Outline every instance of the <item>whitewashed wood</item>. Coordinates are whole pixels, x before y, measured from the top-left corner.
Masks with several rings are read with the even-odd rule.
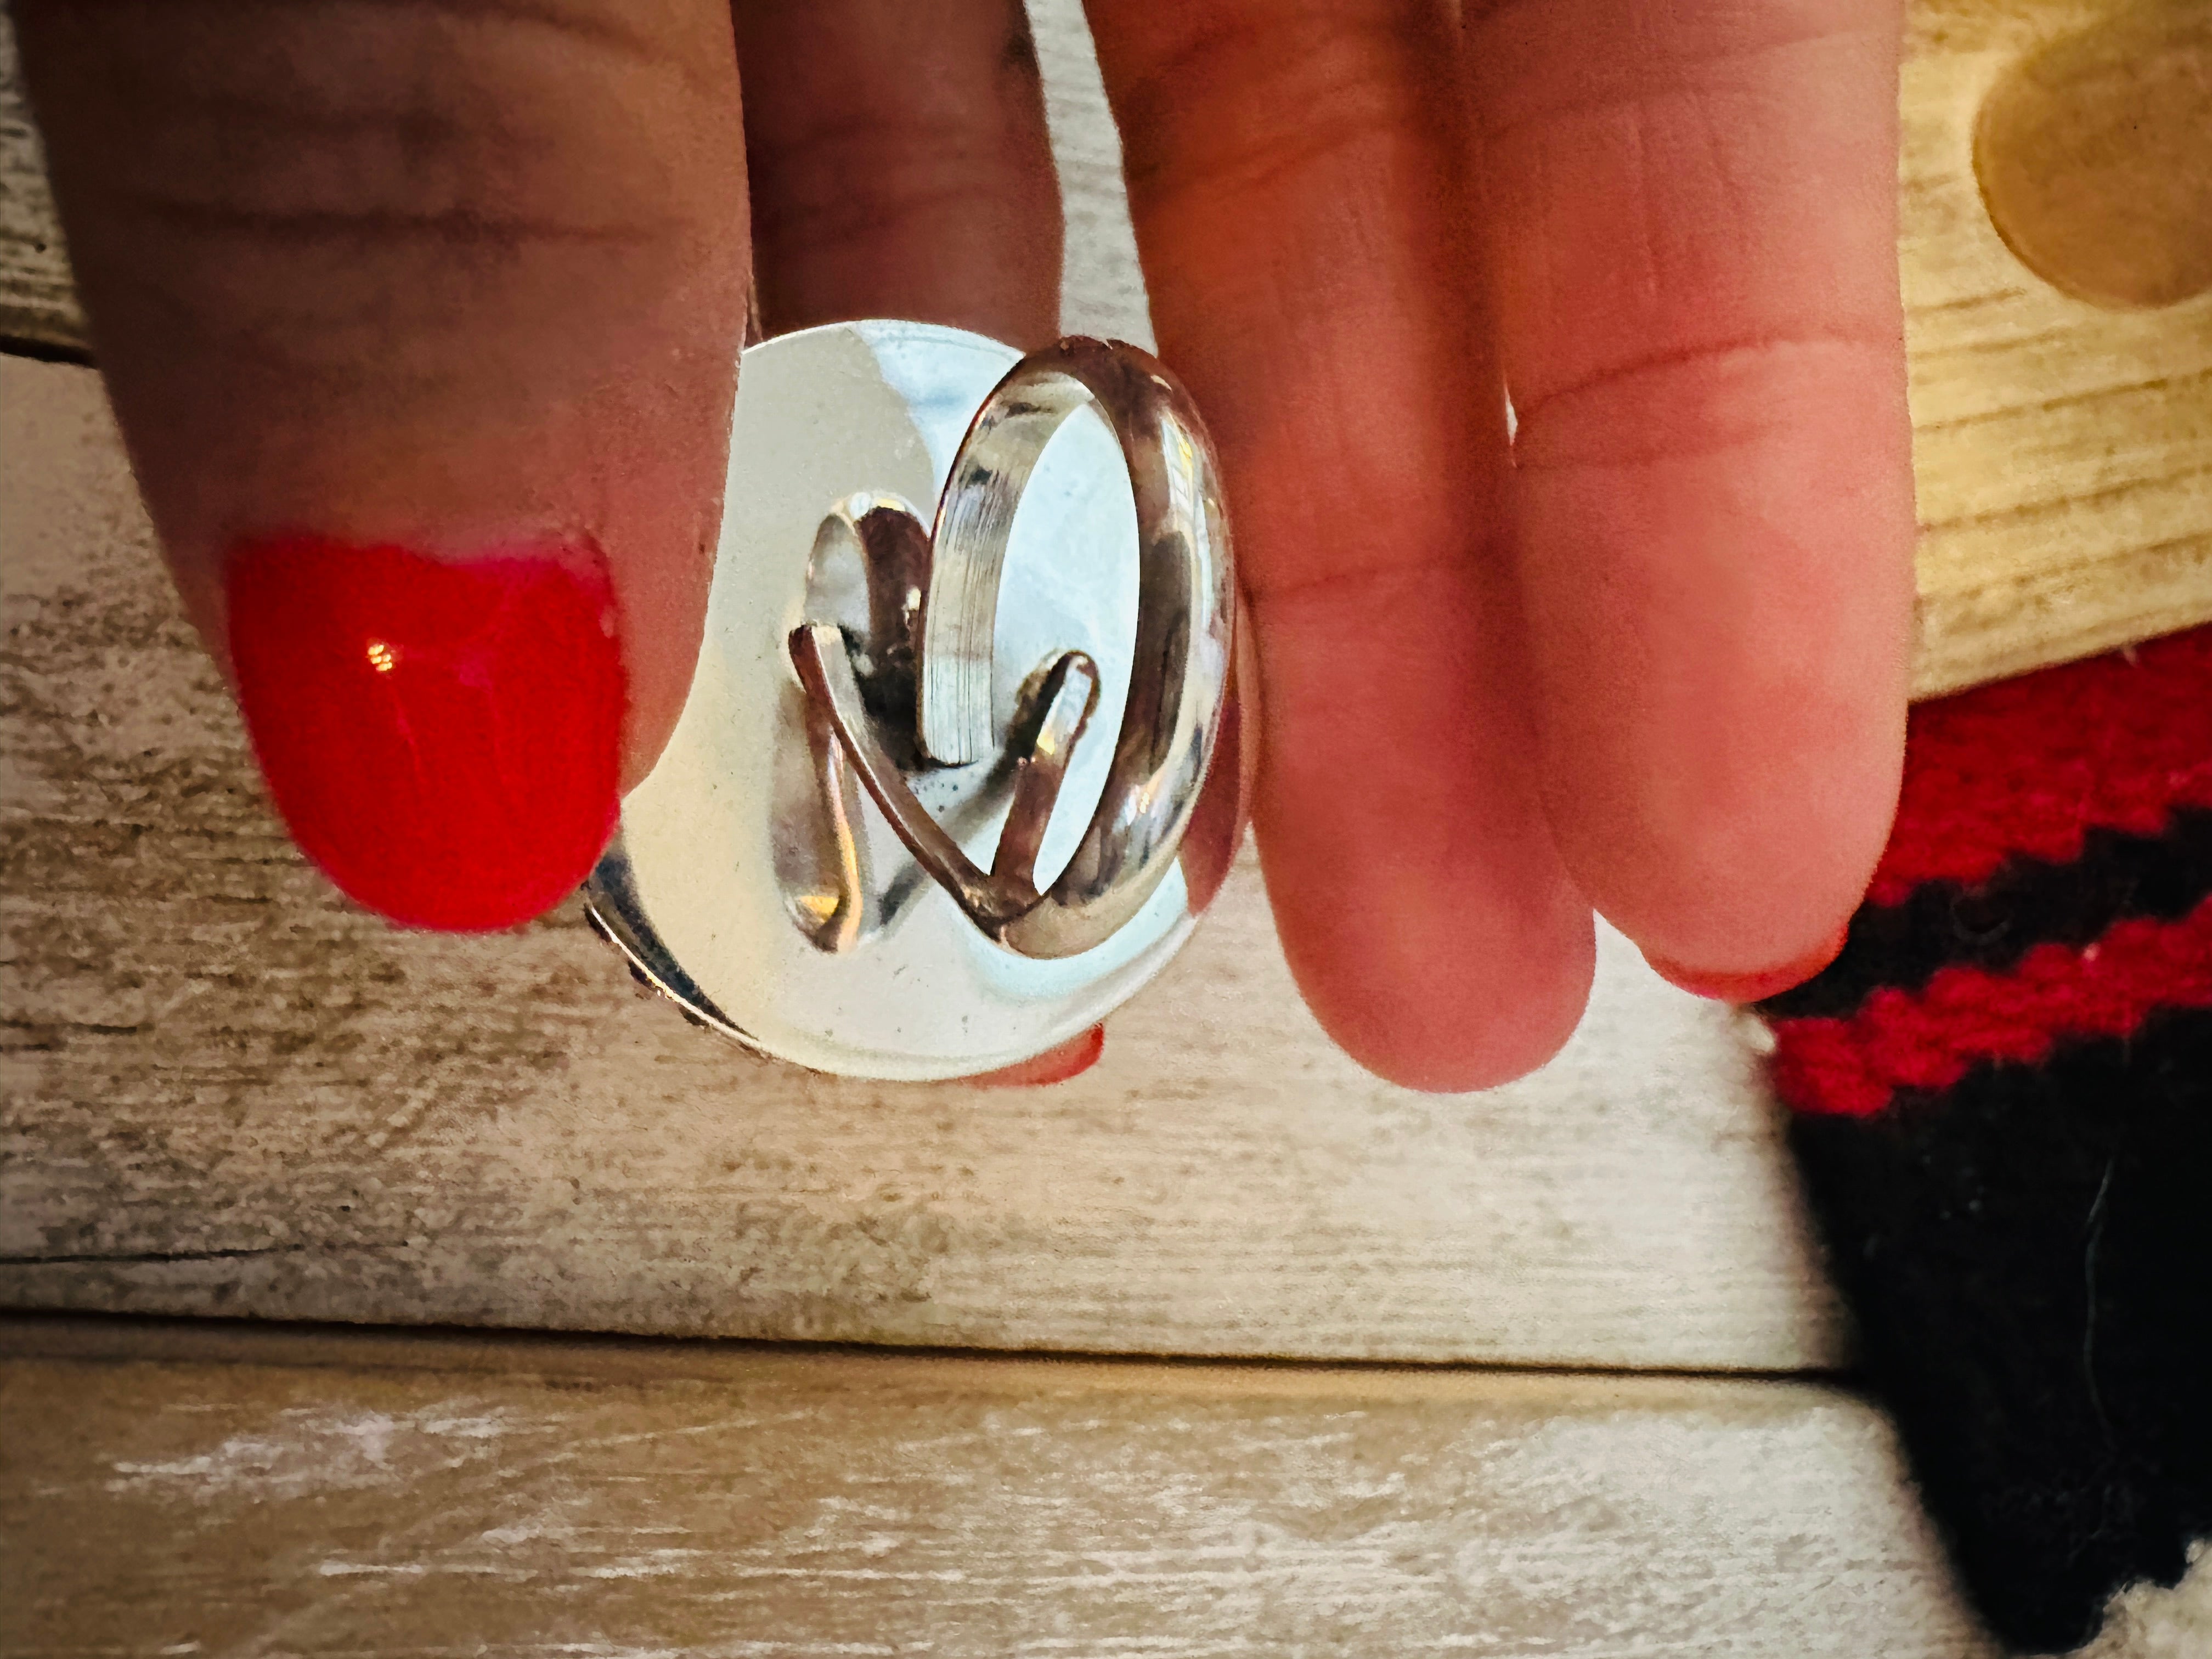
[[[2170,1589],[2147,1583],[2135,1584],[2116,1596],[2107,1608],[2106,1624],[2096,1638],[2079,1652],[2079,1659],[2203,1659],[2212,1651],[2212,1544],[2199,1542],[2191,1548],[2188,1570],[2180,1583]]]
[[[1066,232],[1061,325],[1070,332],[1127,340],[1150,349],[1156,343],[1121,173],[1121,151],[1079,0],[1027,0],[1037,52],[1055,167],[1060,181]]]
[[[0,1609],[0,1653],[49,1656],[178,1654],[887,1656],[989,1659],[1471,1654],[1570,1659],[1995,1659],[1959,1604],[1879,1415],[1852,1396],[1811,1383],[878,1358],[226,1334],[27,1331],[0,1329],[0,1425],[7,1431],[0,1513],[10,1590]]]
[[[1114,1022],[1103,1065],[1077,1082],[1038,1092],[842,1084],[754,1062],[639,993],[572,910],[518,934],[476,940],[398,933],[343,908],[301,864],[267,814],[227,699],[174,609],[90,370],[0,359],[0,570],[4,570],[4,901],[14,949],[0,971],[8,1048],[0,1122],[0,1304],[28,1306],[811,1337],[1015,1347],[1783,1368],[1836,1361],[1838,1323],[1802,1236],[1777,1126],[1731,1015],[1668,988],[1610,938],[1594,1012],[1565,1056],[1528,1081],[1483,1097],[1428,1098],[1376,1083],[1334,1052],[1295,996],[1248,862],[1170,976]]]

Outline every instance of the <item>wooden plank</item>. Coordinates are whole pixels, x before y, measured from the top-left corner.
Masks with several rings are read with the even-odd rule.
[[[2158,310],[2112,309],[2072,298],[2021,265],[1993,228],[1977,182],[1972,150],[1976,112],[2003,70],[2038,46],[2129,12],[2123,0],[1914,0],[1903,87],[1900,250],[1922,519],[1915,691],[1926,696],[2212,619],[2212,295]],[[1076,0],[1042,0],[1032,7],[1069,224],[1065,320],[1073,328],[1148,339],[1143,289],[1118,177],[1119,150]],[[0,19],[0,337],[80,349],[87,342],[3,15]]]
[[[2129,27],[2148,9],[2106,0],[1915,0],[1903,74],[1901,276],[1905,303],[1920,521],[1916,693],[1933,694],[2212,620],[2212,292],[2174,306],[2134,310],[2078,300],[2026,268],[2000,236],[1984,200],[1973,160],[1977,117],[1992,88],[2033,52],[2091,30]],[[2196,40],[2172,32],[2154,48],[2177,62],[2188,52],[2197,86],[2212,72],[2212,8]],[[2212,169],[2212,153],[2162,156],[2147,143],[2142,165]],[[2110,99],[2127,96],[2128,77],[2114,75],[2103,88]],[[2136,61],[2145,77],[2158,67],[2148,46]]]
[[[1662,1653],[1780,1659],[1972,1659],[1994,1653],[1960,1608],[1879,1415],[1849,1395],[1809,1382],[894,1358],[648,1346],[53,1328],[0,1326],[0,1535],[11,1588],[0,1611],[0,1652],[10,1654],[407,1654],[1144,1656],[1492,1654],[1590,1659]]]
[[[1065,234],[1061,307],[1061,325],[1068,331],[1154,347],[1148,302],[1121,173],[1122,153],[1079,0],[1026,0],[1046,101],[1048,132],[1061,189]]]
[[[1668,988],[1608,936],[1595,1010],[1565,1056],[1530,1080],[1485,1096],[1425,1098],[1375,1082],[1335,1053],[1296,998],[1248,862],[1170,975],[1115,1021],[1103,1065],[1077,1082],[1040,1092],[845,1084],[758,1064],[640,994],[572,910],[514,935],[469,939],[401,933],[343,908],[301,864],[266,812],[228,700],[176,611],[90,370],[0,359],[1,834],[11,958],[0,967],[7,1051],[0,1060],[0,1302],[13,1306],[714,1334],[1010,1347],[1781,1369],[1837,1361],[1840,1322],[1803,1237],[1777,1122],[1732,1015]]]

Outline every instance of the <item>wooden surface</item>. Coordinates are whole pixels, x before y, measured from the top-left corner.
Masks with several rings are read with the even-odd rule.
[[[1995,1659],[1957,1595],[1900,1474],[1887,1423],[1852,1395],[1809,1382],[922,1358],[661,1344],[584,1344],[0,1321],[0,1422],[70,1427],[0,1440],[0,1656],[528,1655],[1076,1659],[1464,1654],[1553,1659]],[[2173,1591],[2130,1591],[2082,1659],[2199,1659],[2212,1648],[2212,1553]]]
[[[1170,975],[1115,1020],[1103,1064],[1077,1082],[1039,1092],[839,1083],[757,1062],[641,994],[571,908],[517,935],[469,939],[399,933],[348,909],[298,860],[268,814],[230,708],[162,578],[90,370],[0,358],[0,662],[8,927],[0,1303],[22,1306],[687,1332],[1025,1347],[1779,1368],[1832,1364],[1842,1346],[1834,1311],[1802,1237],[1776,1126],[1732,1014],[1669,989],[1609,939],[1595,1010],[1566,1055],[1533,1079],[1482,1097],[1427,1098],[1376,1083],[1334,1051],[1295,995],[1249,860]]]
[[[9,1588],[0,1617],[0,1655],[172,1654],[974,1656],[975,1659],[1466,1654],[1596,1659],[1668,1654],[1739,1659],[1981,1659],[1990,1653],[1964,1614],[1907,1494],[1881,1418],[1850,1395],[1807,1382],[929,1359],[550,1345],[58,1331],[1,1327],[0,1413],[17,1425],[66,1419],[70,1434],[9,1437],[0,1517]]]
[[[2212,619],[2212,292],[2154,309],[2113,307],[2076,299],[2021,264],[1990,222],[1973,166],[1977,112],[2008,69],[2051,42],[2118,27],[2141,10],[2206,11],[2200,0],[1914,0],[1904,79],[1901,255],[1922,526],[1915,690],[1924,696]],[[1143,294],[1118,178],[1118,150],[1074,0],[1032,5],[1070,228],[1064,322],[1072,329],[1149,341]],[[0,12],[0,338],[80,354],[89,345],[15,65],[11,32]],[[2212,130],[2192,126],[2105,157],[2104,184],[2189,213],[2196,196],[2150,186],[2178,168],[2212,173]],[[2168,82],[2196,85],[2212,78],[2212,41],[2194,27],[2143,33],[2147,76],[2165,63]]]
[[[2027,270],[2000,238],[1983,200],[1974,167],[1974,129],[1986,95],[2027,58],[2068,40],[2130,30],[2140,8],[2109,0],[1915,0],[1903,73],[1902,259],[1920,520],[1916,690],[1924,696],[2212,619],[2212,292],[2156,309],[2114,308],[2077,299]],[[2102,181],[2120,190],[2130,177],[2184,166],[2212,173],[2212,125],[2136,132],[2120,124],[2121,154]],[[2212,6],[2201,0],[2148,0],[2149,7],[2203,17],[2208,27],[2145,37],[2142,74],[2185,76],[2212,98]],[[2193,198],[2145,183],[2133,199],[2183,212]],[[2004,143],[2027,143],[2035,132],[2017,124],[2003,129]],[[2106,106],[2130,94],[2124,78],[2103,87]]]

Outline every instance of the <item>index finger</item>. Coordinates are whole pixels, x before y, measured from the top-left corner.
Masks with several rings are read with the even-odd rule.
[[[107,387],[187,613],[228,669],[275,802],[301,847],[355,899],[410,925],[479,930],[526,921],[572,891],[605,844],[622,785],[647,770],[683,706],[702,626],[748,280],[742,120],[728,11],[720,0],[568,0],[551,7],[77,5],[49,2],[16,9],[25,67],[49,143],[53,180]]]

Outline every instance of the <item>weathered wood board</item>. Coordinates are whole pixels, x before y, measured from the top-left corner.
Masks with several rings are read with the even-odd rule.
[[[9,1592],[0,1604],[0,1655],[507,1654],[846,1656],[1388,1656],[1455,1653],[1597,1659],[1664,1653],[1745,1659],[1978,1659],[1992,1653],[1962,1609],[1899,1473],[1887,1425],[1858,1399],[1816,1383],[749,1353],[697,1345],[574,1346],[1,1327],[0,1498]]]
[[[2039,46],[2142,9],[2122,0],[1913,0],[1903,83],[1900,250],[1922,517],[1916,691],[1928,696],[2212,619],[2212,293],[2157,308],[2112,307],[2073,298],[2021,264],[1993,226],[1977,180],[1973,149],[1977,112],[2003,71]],[[1069,227],[1064,319],[1070,329],[1149,340],[1143,289],[1119,181],[1119,150],[1076,0],[1039,0],[1032,7]],[[3,14],[0,14],[0,337],[81,352],[88,344]],[[2212,43],[2178,36],[2155,43],[2167,55],[2196,51],[2212,66]],[[2212,155],[2146,155],[2145,167],[2212,167]]]
[[[921,1358],[683,1344],[309,1333],[244,1326],[0,1319],[0,1656],[443,1655],[1104,1656],[1492,1655],[1597,1659],[1672,1654],[1719,1659],[1991,1659],[1905,1485],[1887,1425],[1851,1394],[1814,1382],[1374,1367],[1348,1369]],[[2127,1590],[2081,1659],[2199,1659],[2212,1648],[2212,1550],[2178,1588]]]
[[[638,992],[572,909],[517,934],[475,940],[399,933],[343,908],[301,864],[269,816],[228,701],[176,611],[89,369],[0,359],[0,570],[5,570],[1,830],[10,957],[0,968],[7,1047],[0,1124],[0,1304],[25,1306],[809,1337],[998,1346],[1787,1369],[1837,1361],[1838,1324],[1802,1237],[1775,1121],[1733,1015],[1668,988],[1609,939],[1595,1009],[1568,1054],[1535,1078],[1486,1096],[1430,1099],[1376,1083],[1334,1051],[1295,995],[1249,863],[1170,975],[1115,1020],[1103,1065],[1076,1082],[1041,1091],[843,1084],[757,1063]]]

